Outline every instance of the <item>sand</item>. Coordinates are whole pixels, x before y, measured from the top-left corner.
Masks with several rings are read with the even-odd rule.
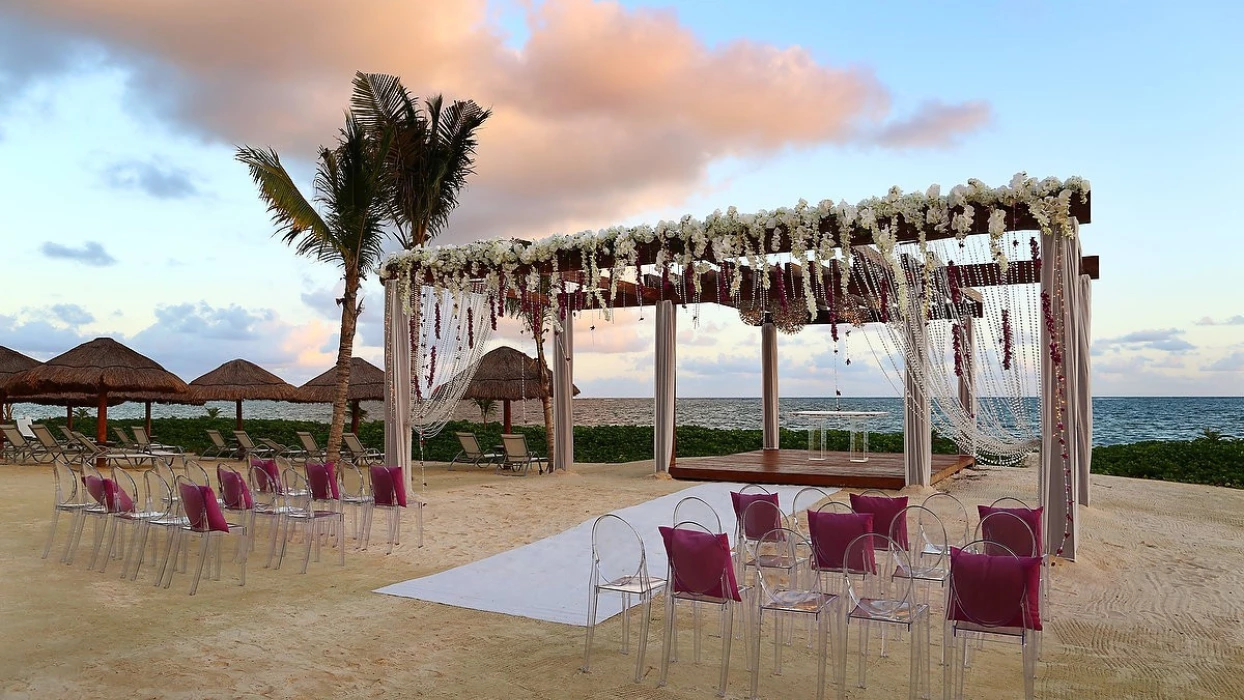
[[[57,563],[64,521],[52,557],[40,559],[50,515],[52,480],[48,467],[2,465],[0,616],[0,695],[7,698],[400,697],[507,698],[709,698],[714,696],[720,657],[718,637],[706,638],[704,664],[691,663],[689,634],[681,637],[686,647],[665,688],[657,688],[662,631],[661,606],[655,605],[644,682],[632,683],[633,656],[619,655],[620,619],[599,626],[592,673],[581,673],[584,629],[374,594],[375,588],[453,567],[557,533],[592,516],[679,490],[690,484],[652,477],[650,462],[621,465],[577,465],[573,473],[517,478],[428,466],[425,547],[413,547],[413,512],[404,520],[405,543],[386,556],[383,547],[348,553],[344,569],[329,555],[300,576],[295,565],[266,571],[261,556],[252,557],[245,588],[227,563],[221,581],[208,580],[189,598],[187,575],[179,573],[168,590],[153,587],[150,568],[135,582],[120,579],[115,564],[106,575],[86,570],[88,550],[71,568]],[[1038,684],[1038,697],[1187,698],[1244,697],[1244,549],[1244,491],[1094,476],[1095,506],[1084,511],[1080,561],[1056,565]],[[967,698],[1022,697],[1019,650],[1013,645],[990,645],[977,655],[967,680]],[[972,505],[1006,495],[1034,499],[1036,474],[1023,468],[968,471],[942,486]],[[810,697],[815,691],[815,660],[800,638],[784,654],[784,675],[772,676],[767,627],[759,694],[766,698]],[[867,690],[856,689],[853,637],[848,675],[851,698],[888,698],[907,695],[907,654],[899,644],[890,658],[872,657]],[[728,695],[745,698],[750,680],[741,643],[734,644]],[[942,676],[934,649],[933,694],[940,698]],[[583,568],[565,575],[587,576],[587,551]]]

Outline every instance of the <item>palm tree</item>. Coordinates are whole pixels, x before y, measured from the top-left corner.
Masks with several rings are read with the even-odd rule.
[[[471,101],[455,101],[446,108],[442,95],[427,98],[424,110],[396,76],[358,72],[353,80],[352,112],[374,134],[393,133],[387,161],[394,191],[387,214],[396,231],[396,238],[406,250],[423,246],[444,228],[473,169],[477,142],[476,133],[492,113]]]
[[[489,416],[495,411],[496,403],[494,399],[486,398],[476,398],[472,400],[480,410],[482,418],[482,422],[486,427]]]
[[[366,128],[354,115],[348,113],[334,149],[321,147],[314,182],[314,200],[323,214],[302,194],[282,165],[276,152],[270,149],[239,148],[235,157],[247,166],[282,240],[295,248],[298,254],[333,263],[342,268],[345,282],[343,297],[337,300],[342,309],[336,376],[337,384],[327,450],[327,460],[338,461],[345,420],[351,355],[358,317],[362,307],[357,295],[366,272],[377,267],[381,256],[391,189],[386,164],[392,139],[391,132]]]

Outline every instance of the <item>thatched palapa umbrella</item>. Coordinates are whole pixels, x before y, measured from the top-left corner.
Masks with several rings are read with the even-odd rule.
[[[472,380],[462,398],[467,399],[484,399],[501,400],[503,404],[503,431],[509,433],[512,429],[511,401],[548,397],[540,381],[540,371],[538,360],[511,347],[501,346],[489,352],[482,357]],[[574,386],[573,395],[578,395],[581,391]]]
[[[38,361],[23,354],[0,345],[0,406],[10,403],[5,393],[5,385],[11,377],[39,365]],[[0,448],[4,443],[3,434],[0,432]],[[7,419],[9,415],[5,415],[0,418]]]
[[[236,401],[236,430],[242,430],[242,401],[248,400],[299,401],[298,389],[270,372],[246,360],[236,359],[228,362],[190,382],[190,397],[202,400],[219,400]]]
[[[98,409],[97,442],[107,443],[107,409],[111,400],[123,401],[130,400],[174,400],[190,391],[188,386],[180,379],[149,358],[109,338],[98,338],[70,350],[42,364],[12,377],[5,386],[6,395],[18,401],[23,397],[59,392],[82,392],[95,397]]]
[[[356,357],[351,357],[349,385],[347,399],[350,403],[352,416],[351,432],[357,433],[360,416],[359,402],[365,400],[384,400],[385,378],[384,371],[363,359]],[[335,366],[304,384],[298,389],[300,400],[309,403],[331,403],[335,400],[336,383],[336,369]]]

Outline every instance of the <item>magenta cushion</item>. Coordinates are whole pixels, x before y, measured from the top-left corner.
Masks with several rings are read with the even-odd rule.
[[[1040,558],[968,553],[956,548],[951,549],[951,590],[948,619],[964,621],[995,627],[1024,627],[1039,631],[1043,629],[1040,614]]]
[[[847,546],[858,537],[872,532],[873,517],[872,513],[843,513],[808,511],[808,518],[810,536],[814,551],[816,568],[823,570],[843,570]],[[872,546],[860,546],[853,550],[849,569],[853,572],[876,572],[874,551]]]
[[[83,477],[83,481],[88,494],[98,503],[106,506],[105,495],[104,479],[93,475],[88,475]]]
[[[336,500],[340,498],[335,472],[335,466],[333,462],[323,463],[313,463],[307,462],[306,471],[313,499],[318,500]]]
[[[220,507],[220,505],[212,488],[206,485],[198,486],[200,492],[205,511],[208,529],[214,531],[229,532],[229,526]]]
[[[267,475],[270,484],[278,491],[281,483],[280,471],[275,459],[271,459],[265,460],[252,457],[250,461],[252,467],[257,467],[262,470]],[[259,484],[260,491],[274,490],[269,488],[266,484]]]
[[[192,529],[200,531],[206,530],[207,526],[202,492],[195,484],[187,482],[179,482],[178,486],[182,507]]]
[[[244,479],[236,472],[230,469],[218,469],[218,477],[222,490],[222,499],[226,508],[237,510],[248,510],[254,507],[254,499]]]
[[[713,534],[688,528],[672,528],[663,526],[659,528],[666,550],[671,572],[670,577],[675,593],[691,593],[714,598],[741,601],[727,535],[723,533]]]
[[[1043,506],[1035,509],[1021,508],[1007,508],[978,505],[978,513],[983,523],[981,538],[989,542],[995,542],[1008,548],[1014,554],[1020,556],[1039,556],[1044,552],[1043,541],[1043,529],[1041,525]],[[1027,525],[1027,530],[1012,518],[1001,517],[984,520],[993,513],[1009,513],[1015,515]]]
[[[407,496],[401,467],[394,467],[374,465],[370,467],[374,503],[378,506],[407,506]]]
[[[743,521],[743,534],[749,540],[758,540],[772,530],[782,527],[781,512],[778,508],[779,504],[777,494],[746,494],[731,492],[731,499],[737,520]],[[755,502],[765,502],[772,503],[775,509],[759,508],[748,512],[748,508]]]
[[[850,506],[857,513],[870,513],[874,516],[873,525],[875,534],[891,537],[903,550],[908,548],[908,536],[906,519],[899,519],[896,527],[892,528],[897,516],[908,504],[908,498],[904,496],[894,498],[883,496],[864,496],[856,494],[850,494]]]
[[[129,495],[112,479],[103,479],[104,502],[109,513],[131,513],[135,510],[133,501]]]

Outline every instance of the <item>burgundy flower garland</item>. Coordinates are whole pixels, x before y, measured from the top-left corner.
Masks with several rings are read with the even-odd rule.
[[[1062,367],[1062,352],[1055,335],[1057,327],[1050,296],[1046,290],[1041,292],[1043,314],[1046,328],[1050,336],[1049,350],[1052,365],[1051,370],[1057,378],[1056,383],[1055,419],[1061,457],[1063,461],[1066,504],[1066,519],[1063,536],[1054,555],[1061,556],[1070,537],[1074,522],[1072,511],[1074,507],[1074,500],[1071,484],[1072,480],[1070,460],[1066,439],[1063,406],[1066,402],[1065,395],[1065,377]]]
[[[953,260],[947,263],[946,270],[947,280],[952,303],[957,307],[960,303],[962,299],[961,284],[959,269]]]
[[[474,345],[473,315],[473,308],[467,308],[468,347],[473,349]]]
[[[438,302],[435,307],[435,321],[434,326],[435,338],[439,340],[441,336],[441,325],[442,321],[441,306]]]
[[[962,359],[963,359],[961,336],[962,329],[959,323],[955,323],[951,325],[952,342],[954,357],[954,370],[957,377],[963,377]]]
[[[1029,242],[1032,259],[1035,264],[1035,270],[1037,275],[1040,275],[1042,262],[1040,252],[1040,247],[1036,237],[1031,237]]]
[[[1012,329],[1009,311],[1004,309],[1001,313],[1002,327],[1003,360],[1002,365],[1004,370],[1011,369],[1013,357],[1013,344]]]
[[[788,307],[788,301],[786,295],[785,283],[784,279],[785,275],[781,264],[776,267],[776,293],[779,299],[781,309],[784,313]]]
[[[434,346],[430,349],[429,358],[429,367],[427,381],[430,391],[433,387],[433,384],[436,367],[436,347]]]

